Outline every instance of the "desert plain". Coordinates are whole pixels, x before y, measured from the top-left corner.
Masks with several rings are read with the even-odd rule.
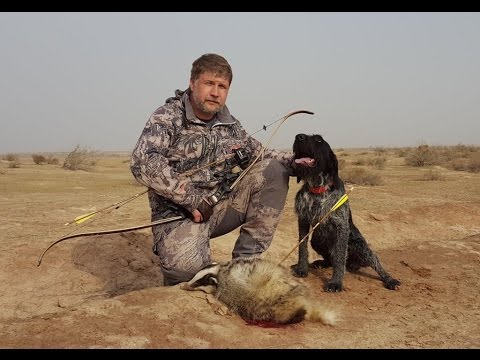
[[[340,321],[334,327],[307,321],[292,325],[270,328],[248,324],[237,315],[224,311],[211,295],[183,290],[178,286],[164,287],[157,257],[152,252],[151,228],[110,234],[80,237],[64,241],[51,248],[37,267],[37,258],[51,242],[67,234],[126,228],[150,223],[150,213],[147,196],[143,195],[122,206],[103,211],[81,224],[64,225],[79,215],[99,210],[142,192],[146,189],[135,182],[129,170],[129,152],[99,153],[92,169],[71,171],[62,167],[64,154],[57,154],[59,164],[35,164],[30,154],[18,154],[18,167],[4,159],[0,163],[0,298],[0,349],[51,348],[171,348],[192,349],[203,348],[240,349],[301,348],[329,349],[390,348],[427,349],[480,348],[480,173],[441,165],[409,166],[401,149],[337,149],[340,166],[348,187],[355,186],[349,197],[354,221],[389,272],[402,282],[397,291],[386,290],[372,268],[346,274],[343,293],[323,292],[323,284],[331,275],[331,269],[314,270],[301,281],[307,285],[315,301],[338,312]],[[272,244],[263,256],[279,262],[298,243],[296,218],[293,209],[293,199],[300,185],[292,176],[286,205]],[[211,240],[214,261],[229,261],[238,231]],[[347,173],[349,169],[362,169],[376,179],[376,184],[354,184],[355,176]],[[283,264],[288,267],[297,261],[295,251]],[[318,256],[310,249],[311,262]],[[380,156],[385,160],[371,161]]]

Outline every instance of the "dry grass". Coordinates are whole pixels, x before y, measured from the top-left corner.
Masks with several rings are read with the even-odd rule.
[[[350,183],[358,185],[364,185],[373,186],[382,185],[383,182],[380,176],[366,170],[366,169],[359,167],[353,167],[344,170],[340,172],[340,175],[344,181]]]
[[[476,146],[466,146],[461,144],[453,146],[430,146],[426,144],[422,144],[414,148],[406,148],[404,153],[405,155],[405,163],[410,166],[420,167],[436,165],[459,171],[476,172],[480,172],[480,147]]]
[[[19,156],[20,155],[12,153],[8,153],[2,156],[2,160],[10,161],[14,161],[18,160]]]
[[[429,170],[425,173],[423,175],[421,179],[421,180],[428,181],[434,181],[445,180],[445,177],[439,170],[435,169],[427,169]]]

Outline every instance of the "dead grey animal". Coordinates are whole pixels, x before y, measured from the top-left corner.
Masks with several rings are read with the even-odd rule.
[[[298,323],[305,319],[322,322],[331,325],[335,323],[336,317],[333,311],[324,309],[318,306],[314,306],[308,298],[306,287],[297,280],[284,268],[270,261],[254,257],[242,257],[233,259],[229,262],[220,264],[213,264],[199,271],[189,282],[184,284],[183,289],[190,290],[202,290],[206,292],[215,294],[216,298],[247,321],[268,323],[287,324]]]
[[[385,271],[376,255],[369,247],[365,239],[353,222],[350,205],[347,201],[318,225],[311,237],[311,246],[324,259],[315,261],[309,265],[307,241],[302,242],[299,246],[299,258],[298,263],[292,266],[294,276],[307,277],[310,266],[314,268],[327,267],[333,266],[333,276],[325,286],[325,290],[336,292],[342,290],[345,270],[356,271],[361,267],[370,266],[378,273],[386,288],[393,290],[399,286],[400,282]],[[319,135],[313,135],[297,134],[292,148],[295,155],[297,182],[303,181],[303,185],[296,195],[295,202],[295,210],[298,218],[299,240],[303,239],[318,222],[332,207],[346,191],[344,185],[338,174],[338,161],[329,144]]]

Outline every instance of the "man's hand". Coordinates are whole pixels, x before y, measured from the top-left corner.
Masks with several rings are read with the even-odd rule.
[[[202,222],[203,218],[201,212],[196,209],[192,211],[193,220],[195,223],[199,223]]]
[[[192,211],[193,221],[197,223],[203,222],[204,221],[208,221],[213,212],[213,208],[204,198],[200,204],[199,204],[198,208]]]

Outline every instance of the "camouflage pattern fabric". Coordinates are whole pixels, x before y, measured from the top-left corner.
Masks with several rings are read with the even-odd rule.
[[[185,91],[176,90],[174,97],[170,98],[150,116],[132,153],[130,168],[136,180],[150,189],[149,197],[153,221],[165,216],[165,210],[176,207],[188,215],[197,208],[201,201],[214,193],[230,171],[225,162],[220,162],[212,166],[202,167],[217,160],[226,158],[237,148],[245,148],[251,155],[251,161],[256,158],[262,148],[262,144],[247,134],[238,120],[233,117],[225,105],[210,122],[205,122],[196,118],[189,100],[189,88]],[[253,194],[249,201],[242,203],[249,195],[239,196],[239,192],[250,177],[254,184],[265,184],[263,176],[258,175],[269,167],[270,159],[277,159],[276,163],[284,166],[271,166],[277,171],[281,168],[288,180],[288,175],[293,176],[293,153],[266,149],[263,156],[254,168],[258,167],[256,181],[253,168],[252,175],[248,175],[238,183],[236,190],[229,195],[232,205],[228,210],[229,218],[238,216],[238,222],[249,219],[250,223],[243,226],[241,236],[254,239],[257,243],[249,245],[247,250],[241,250],[243,245],[235,245],[234,254],[257,252],[268,247],[274,232],[283,203],[276,207],[248,203],[255,200]],[[153,230],[157,250],[159,242],[166,242],[165,238],[178,239],[180,244],[164,246],[165,252],[159,251],[163,269],[171,269],[176,266],[190,271],[206,264],[210,259],[209,237],[214,234],[215,224],[220,214],[225,215],[227,207],[225,200],[214,207],[214,213],[208,222],[196,224],[189,219],[157,226]],[[273,189],[270,195],[265,194],[260,196],[261,191],[257,188],[258,197],[267,204],[276,203],[275,197],[282,198]],[[257,218],[265,218],[261,222],[261,227],[255,230],[255,222],[249,218],[247,208],[255,208]],[[204,250],[195,258],[182,263],[185,251],[198,251],[202,246]],[[189,176],[184,175],[185,171],[202,168]],[[185,238],[191,239],[195,235],[197,241],[188,241],[183,244]],[[271,217],[272,226],[263,227],[269,221]],[[251,246],[256,247],[255,251],[251,250]],[[186,230],[189,226],[194,230]],[[249,241],[241,241],[245,245]],[[249,189],[243,189],[248,193]]]
[[[213,213],[208,222],[196,223],[189,219],[153,227],[154,241],[154,251],[159,255],[165,284],[170,285],[180,282],[190,280],[198,271],[211,263],[210,239],[223,235],[240,226],[240,234],[235,244],[232,254],[233,258],[244,256],[252,256],[261,254],[270,246],[285,202],[288,189],[288,174],[285,168],[274,158],[256,163],[253,167],[232,191],[226,199],[220,201],[213,209]]]

